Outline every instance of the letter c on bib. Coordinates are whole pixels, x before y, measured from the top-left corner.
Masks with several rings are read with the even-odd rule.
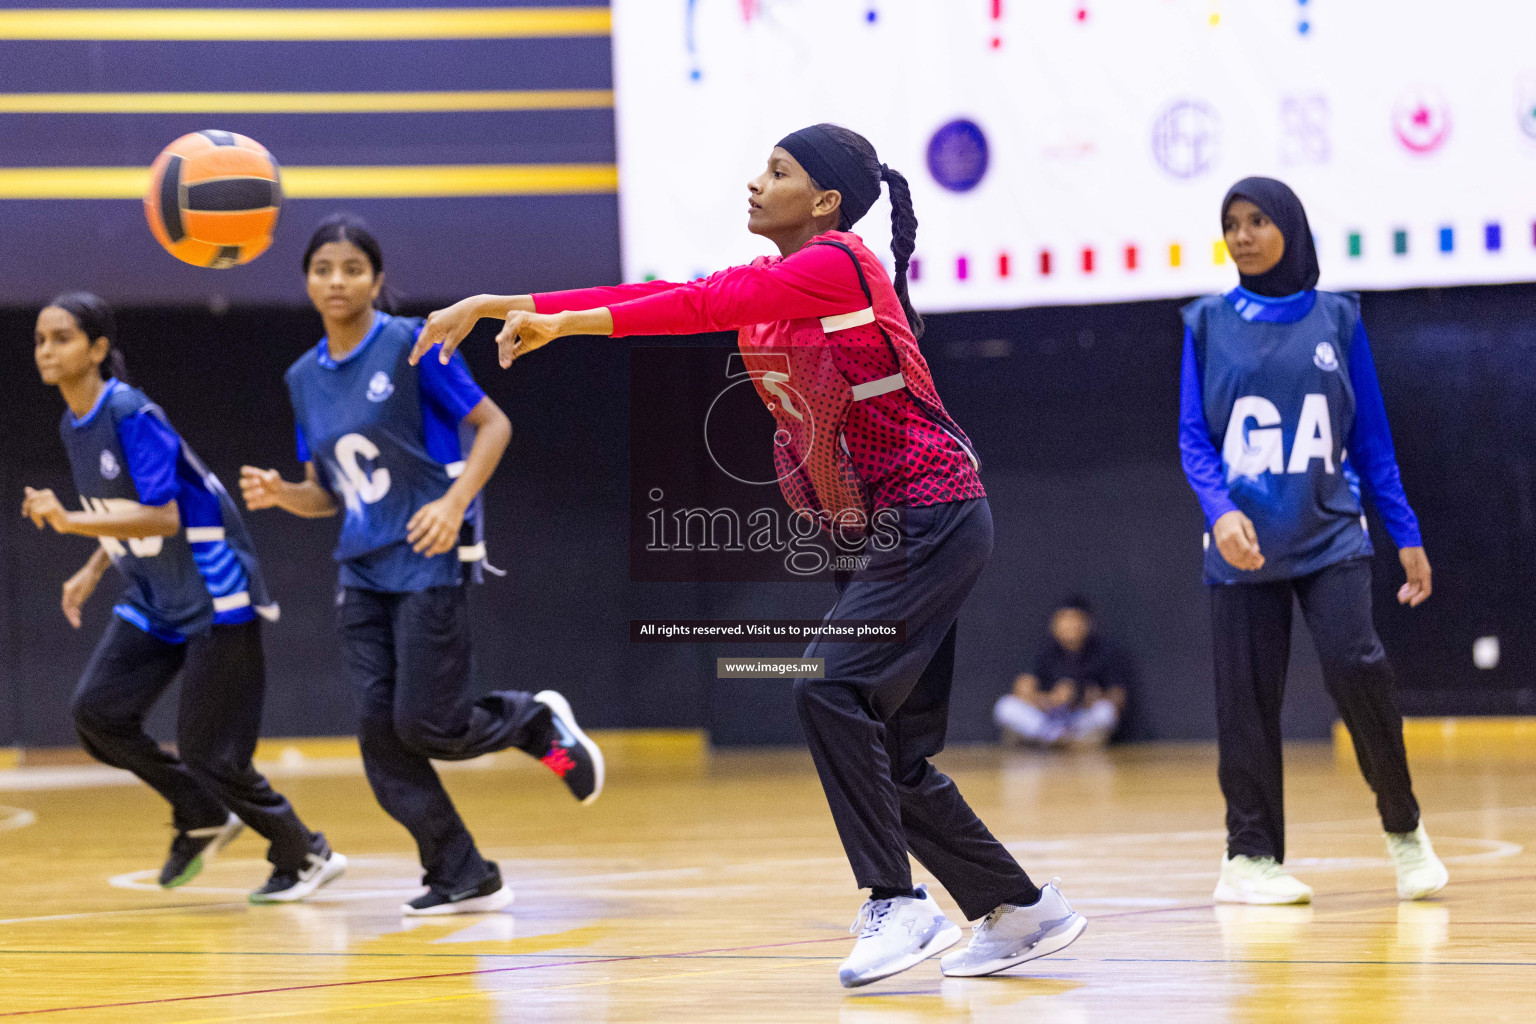
[[[363,504],[372,504],[378,502],[388,493],[391,483],[390,473],[386,468],[376,467],[370,475],[359,463],[359,456],[371,460],[377,459],[380,453],[376,445],[364,436],[357,433],[349,433],[338,439],[334,447],[335,457],[352,491]]]

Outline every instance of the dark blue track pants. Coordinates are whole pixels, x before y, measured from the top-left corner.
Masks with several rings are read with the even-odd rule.
[[[177,644],[163,641],[114,616],[87,666],[73,699],[73,721],[85,749],[103,763],[130,771],[162,795],[172,805],[175,828],[187,830],[224,824],[229,810],[270,842],[268,858],[278,869],[297,870],[306,866],[311,834],[288,803],[251,764],[260,730],[266,680],[260,620],[234,625],[214,625],[210,632]],[[144,730],[144,717],[180,672],[182,677],[177,722],[177,756],[161,748]]]
[[[407,593],[388,593],[352,588],[343,590],[338,619],[349,674],[360,713],[359,739],[367,778],[382,808],[408,830],[417,843],[426,885],[453,893],[474,888],[491,874],[430,760],[465,760],[516,746],[538,757],[547,750],[551,730],[549,709],[522,691],[497,691],[477,699],[470,693],[470,640],[466,588],[454,585]]]
[[[985,498],[904,509],[903,542],[890,552],[870,551],[871,562],[841,585],[839,598],[826,618],[900,620],[906,624],[904,643],[812,642],[804,656],[825,659],[824,679],[798,679],[795,684],[796,709],[858,887],[911,888],[910,852],[938,879],[971,920],[1035,890],[1026,873],[972,811],[952,781],[927,760],[943,749],[954,665],[957,614],[992,552],[993,526]]]

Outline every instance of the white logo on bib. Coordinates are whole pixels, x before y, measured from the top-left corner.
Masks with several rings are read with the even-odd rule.
[[[100,472],[103,479],[112,480],[119,476],[121,469],[119,464],[110,450],[102,450],[100,457]]]
[[[1317,344],[1315,351],[1313,361],[1318,368],[1326,372],[1338,371],[1339,365],[1335,349],[1330,342],[1324,341]]]
[[[394,390],[394,386],[386,372],[381,370],[375,373],[370,380],[366,394],[367,399],[375,403],[382,402],[391,396]]]

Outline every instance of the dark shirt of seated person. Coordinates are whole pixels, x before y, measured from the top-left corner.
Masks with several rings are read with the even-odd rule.
[[[1126,703],[1130,672],[1123,654],[1095,632],[1091,606],[1085,598],[1073,596],[1062,601],[1052,614],[1049,634],[1038,651],[1033,672],[1018,675],[1012,693],[999,699],[994,709],[994,719],[1006,739],[1038,746],[1103,746],[1119,725]]]

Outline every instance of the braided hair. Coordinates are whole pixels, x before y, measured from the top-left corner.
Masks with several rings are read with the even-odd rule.
[[[909,295],[907,272],[915,246],[917,223],[908,181],[901,173],[881,162],[874,147],[864,136],[845,127],[833,124],[822,124],[815,126],[834,138],[858,159],[871,179],[886,182],[892,210],[892,251],[895,269],[894,286],[914,337],[920,339],[924,331],[924,321],[912,305]],[[839,230],[850,231],[857,218],[845,204],[840,214]]]

